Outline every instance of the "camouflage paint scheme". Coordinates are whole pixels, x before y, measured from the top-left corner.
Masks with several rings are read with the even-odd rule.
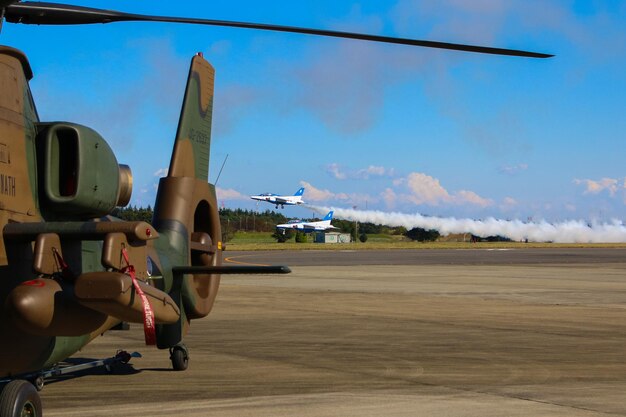
[[[0,222],[3,238],[0,242],[0,299],[3,309],[0,316],[0,378],[48,368],[73,354],[94,338],[123,321],[143,323],[143,310],[128,275],[121,270],[126,266],[121,249],[126,248],[142,288],[151,301],[157,324],[157,344],[159,348],[169,348],[181,343],[191,319],[205,317],[211,310],[221,281],[218,274],[173,275],[174,266],[221,266],[221,236],[215,187],[207,182],[211,131],[214,70],[201,56],[195,56],[192,61],[169,172],[160,182],[152,225],[142,222],[125,222],[110,216],[115,206],[129,198],[132,176],[117,161],[106,141],[90,128],[69,123],[40,123],[28,84],[33,73],[24,54],[12,48],[0,46],[0,208]],[[70,268],[64,270],[56,252]]]
[[[192,61],[168,176],[160,180],[154,211],[153,223],[163,238],[156,241],[150,256],[154,255],[161,272],[170,271],[156,286],[167,293],[180,291],[183,307],[180,322],[172,325],[158,325],[157,330],[158,347],[164,348],[175,345],[185,333],[189,320],[204,317],[209,314],[213,306],[220,282],[220,275],[198,274],[175,278],[171,275],[171,267],[176,265],[213,266],[221,265],[222,242],[215,186],[207,182],[209,162],[214,85],[214,68],[200,56],[195,56]],[[158,257],[160,252],[169,254],[168,258]]]

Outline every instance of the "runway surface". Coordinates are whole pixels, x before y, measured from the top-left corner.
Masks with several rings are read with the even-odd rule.
[[[340,251],[319,250],[297,251],[224,251],[224,258],[236,263],[277,264],[283,264],[297,266],[347,266],[370,265],[467,265],[550,264],[599,264],[626,263],[626,248],[531,248],[527,249],[447,249],[439,250],[435,249],[415,250],[350,250]]]
[[[144,356],[111,376],[101,371],[46,385],[42,393],[46,416],[338,416],[593,416],[626,415],[626,251],[601,249],[565,250],[536,249],[520,251],[268,252],[229,253],[225,256],[237,262],[292,265],[293,274],[277,276],[224,276],[214,311],[209,317],[193,322],[186,342],[191,351],[190,369],[184,372],[169,371],[168,353],[144,346],[141,328],[134,324],[129,332],[109,332],[75,356],[80,358],[112,356],[118,348],[140,351]]]

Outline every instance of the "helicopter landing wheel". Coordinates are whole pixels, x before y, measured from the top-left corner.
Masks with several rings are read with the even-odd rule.
[[[185,346],[181,344],[170,348],[170,358],[172,365],[173,370],[177,371],[181,371],[186,370],[188,366],[189,358],[188,352]]]
[[[41,400],[34,385],[26,380],[14,380],[5,385],[0,395],[0,416],[5,417],[42,417],[42,411]]]

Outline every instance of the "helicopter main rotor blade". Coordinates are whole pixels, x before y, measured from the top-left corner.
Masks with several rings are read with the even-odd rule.
[[[0,8],[2,8],[11,4],[19,2],[19,0],[0,0]]]
[[[164,22],[232,27],[305,34],[397,44],[490,54],[538,58],[548,58],[554,55],[527,51],[442,42],[391,37],[320,29],[231,21],[133,14],[109,10],[42,2],[20,2],[6,7],[5,17],[8,22],[15,23],[50,25],[60,25],[106,23],[128,21],[141,21]]]

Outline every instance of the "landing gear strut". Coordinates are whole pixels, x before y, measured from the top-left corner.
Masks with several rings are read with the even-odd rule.
[[[42,417],[42,407],[40,398],[37,391],[41,391],[45,385],[45,378],[56,377],[87,369],[103,366],[109,371],[111,367],[119,363],[126,364],[133,358],[140,358],[142,355],[137,352],[129,353],[119,350],[114,357],[74,365],[55,367],[51,369],[44,370],[29,374],[24,374],[18,377],[19,379],[6,379],[0,380],[0,417]]]
[[[182,371],[187,369],[189,360],[188,350],[184,344],[178,344],[170,349],[170,358],[172,365],[173,370],[178,371]]]
[[[34,385],[26,380],[13,380],[4,386],[0,395],[0,417],[42,417],[42,409],[40,397]]]

